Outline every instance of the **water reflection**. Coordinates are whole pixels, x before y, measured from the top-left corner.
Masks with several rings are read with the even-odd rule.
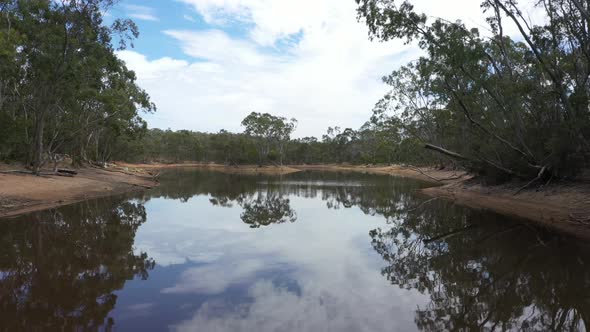
[[[104,321],[117,302],[117,296],[112,293],[123,287],[126,281],[135,277],[146,279],[149,271],[156,264],[144,253],[134,254],[132,247],[136,231],[146,220],[146,212],[143,206],[136,202],[107,199],[82,203],[62,208],[56,211],[47,211],[0,222],[0,330],[13,331],[38,330],[92,330],[104,325],[107,329],[114,324],[113,320]]]
[[[364,174],[332,172],[303,172],[280,176],[222,174],[213,172],[192,172],[184,170],[173,170],[164,174],[162,179],[163,185],[148,194],[145,199],[161,198],[178,199],[186,204],[194,196],[209,195],[211,204],[217,206],[231,208],[238,204],[243,210],[242,221],[254,228],[287,222],[296,222],[297,215],[290,205],[289,196],[293,196],[311,199],[319,198],[325,202],[328,209],[336,209],[358,207],[366,214],[373,216],[377,215],[392,219],[399,218],[415,199],[414,191],[426,185],[420,182],[389,177]]]
[[[581,248],[569,240],[493,214],[460,208],[446,202],[417,197],[410,189],[415,189],[415,183],[368,176],[355,178],[360,182],[351,182],[347,174],[324,174],[321,180],[309,173],[301,173],[284,182],[256,182],[257,194],[239,194],[235,200],[244,209],[242,220],[253,227],[284,221],[286,216],[293,216],[288,199],[282,198],[285,194],[308,198],[321,197],[329,209],[358,207],[364,214],[385,216],[390,226],[370,230],[372,246],[388,264],[381,272],[391,283],[404,289],[415,290],[430,295],[430,302],[416,311],[415,325],[421,330],[431,331],[450,330],[491,330],[582,331],[590,321],[590,296],[580,294],[590,294],[590,258],[587,247]],[[212,202],[231,202],[231,197],[216,194]]]
[[[258,228],[261,226],[267,226],[273,224],[278,224],[288,222],[295,222],[297,218],[295,213],[290,204],[290,200],[275,192],[269,190],[265,193],[260,192],[252,196],[246,195],[239,197],[240,206],[244,209],[240,217],[243,222],[247,224],[252,228]]]
[[[274,331],[543,330],[584,330],[590,322],[590,251],[584,245],[490,213],[460,207],[446,201],[421,197],[415,191],[425,185],[416,181],[367,174],[304,172],[278,177],[234,175],[192,170],[174,170],[162,174],[160,187],[127,200],[122,198],[83,203],[48,213],[0,222],[0,297],[2,325],[12,330],[60,326],[94,328],[104,323],[125,330],[248,331]]]
[[[430,302],[416,310],[416,324],[419,329],[427,331],[456,330],[514,330],[537,331],[584,331],[590,322],[590,258],[587,247],[567,239],[519,224],[498,222],[503,218],[486,213],[467,211],[459,214],[454,207],[444,204],[429,203],[433,205],[416,213],[410,213],[390,227],[371,231],[373,248],[382,256],[387,265],[381,272],[391,283],[405,289],[415,289],[430,295]]]
[[[242,209],[241,219],[252,227],[296,220],[296,215],[287,197],[320,198],[328,209],[358,209],[367,215],[384,217],[388,224],[369,231],[371,245],[387,264],[381,271],[390,283],[406,290],[417,291],[430,297],[428,303],[419,306],[415,313],[415,321],[417,329],[429,331],[452,330],[564,330],[579,331],[588,326],[590,309],[590,257],[588,249],[566,239],[490,213],[461,208],[447,202],[417,196],[413,191],[421,186],[414,182],[379,176],[335,173],[298,173],[281,180],[275,178],[232,176],[217,179],[209,174],[202,189],[194,188],[195,194],[206,193],[212,196],[211,204],[230,207],[237,203]],[[255,294],[265,291],[270,298],[283,290],[260,284],[251,291]]]

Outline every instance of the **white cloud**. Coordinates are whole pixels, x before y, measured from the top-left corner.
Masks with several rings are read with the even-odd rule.
[[[181,279],[176,285],[162,290],[162,294],[184,294],[188,293],[205,294],[216,294],[221,293],[234,283],[241,282],[248,278],[252,278],[254,274],[264,268],[266,263],[261,260],[247,259],[242,261],[234,262],[228,267],[220,264],[216,265],[208,265],[189,269],[182,274]],[[228,268],[232,273],[227,273]]]
[[[171,329],[177,331],[261,331],[368,331],[406,331],[415,329],[412,319],[412,310],[401,310],[400,298],[403,292],[383,292],[370,294],[376,296],[367,301],[366,297],[347,291],[347,285],[342,289],[321,289],[312,282],[304,286],[300,294],[278,287],[267,281],[258,281],[249,290],[249,295],[252,299],[252,303],[237,306],[221,302],[206,302],[197,312],[192,319],[180,323]],[[350,298],[341,296],[346,293]]]
[[[183,18],[186,20],[194,23],[195,22],[196,22],[195,18],[189,15],[185,14],[184,13]]]
[[[123,6],[126,11],[128,16],[139,20],[154,21],[159,21],[159,18],[155,15],[155,11],[153,8],[145,6],[125,4]]]
[[[133,69],[141,75],[141,79],[146,80],[155,80],[163,78],[163,76],[167,75],[171,72],[174,72],[182,69],[189,65],[187,61],[177,60],[167,57],[152,61],[148,61],[145,56],[133,51],[125,50],[118,52],[119,58],[123,59],[126,63],[131,64]]]
[[[164,297],[175,294],[207,296],[207,300],[195,312],[191,318],[172,327],[174,331],[371,331],[396,330],[403,331],[415,329],[414,318],[416,306],[428,303],[428,296],[391,285],[378,271],[385,264],[371,248],[367,231],[384,225],[384,218],[366,215],[358,209],[326,210],[331,217],[318,219],[317,211],[325,208],[325,201],[291,196],[291,203],[299,218],[295,224],[276,225],[253,230],[239,220],[240,209],[226,209],[210,206],[198,206],[205,216],[215,215],[202,220],[193,220],[188,216],[178,218],[174,215],[165,220],[174,220],[174,225],[163,223],[166,229],[175,229],[176,241],[181,243],[184,237],[191,239],[198,237],[193,246],[185,248],[183,252],[198,252],[223,248],[225,254],[216,261],[186,269],[173,285],[161,291]],[[143,225],[136,241],[142,249],[148,231],[160,240],[163,232],[158,229],[145,230],[158,222]],[[237,288],[248,290],[247,300],[236,298],[228,301],[227,292]],[[231,223],[248,231],[239,236],[226,231]],[[147,205],[149,217],[153,220],[154,200]],[[227,233],[223,237],[211,233],[213,226]],[[196,197],[191,202],[207,202],[207,197]],[[200,242],[199,237],[208,239]],[[229,218],[231,213],[236,219]]]
[[[178,31],[170,30],[163,32],[167,35],[176,39],[181,42],[184,53],[193,57],[228,66],[235,66],[246,67],[250,66],[263,67],[272,66],[274,61],[272,57],[266,56],[259,51],[256,46],[246,41],[233,39],[220,30],[192,31]]]
[[[149,92],[159,109],[158,114],[147,119],[152,127],[214,131],[222,129],[240,131],[239,122],[251,111],[266,112],[299,119],[299,124],[296,136],[321,135],[328,126],[336,126],[357,128],[370,117],[372,106],[388,89],[379,79],[398,66],[416,57],[420,52],[415,46],[396,41],[381,43],[368,41],[366,26],[356,21],[355,1],[350,0],[180,0],[192,7],[211,27],[206,30],[167,30],[163,33],[177,42],[184,53],[194,59],[189,62],[166,58],[149,60],[141,54],[130,51],[120,53],[120,57],[137,72],[140,84]],[[461,19],[471,26],[484,26],[484,18],[479,7],[479,0],[452,0],[443,2],[432,0],[415,0],[416,8],[431,15],[452,20]],[[238,38],[223,31],[237,24],[248,33]]]

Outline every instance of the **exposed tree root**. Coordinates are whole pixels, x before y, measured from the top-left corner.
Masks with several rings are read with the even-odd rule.
[[[446,178],[441,178],[441,179],[433,177],[420,169],[416,167],[407,165],[407,167],[435,181],[439,182],[451,180],[456,180],[461,178],[465,175],[454,176]]]
[[[547,170],[547,166],[543,166],[536,177],[525,185],[517,190],[514,194],[515,195],[519,194],[522,191],[529,187],[534,183],[542,179],[542,178]]]

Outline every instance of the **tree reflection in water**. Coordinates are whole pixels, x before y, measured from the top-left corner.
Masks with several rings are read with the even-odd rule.
[[[590,328],[590,250],[579,243],[535,229],[528,225],[491,214],[462,208],[441,200],[426,199],[415,194],[415,190],[424,185],[417,182],[382,176],[339,173],[297,173],[281,178],[216,174],[204,172],[193,172],[183,176],[171,175],[175,180],[173,187],[162,186],[155,192],[157,196],[180,197],[185,201],[197,194],[209,195],[212,204],[228,207],[238,203],[243,209],[242,220],[253,228],[294,220],[296,216],[290,205],[289,195],[308,198],[321,197],[329,209],[358,208],[366,214],[385,216],[388,226],[370,231],[372,245],[386,263],[381,273],[393,284],[405,289],[416,290],[429,296],[431,303],[417,309],[415,319],[418,328],[425,331],[458,330],[476,330],[575,331]]]
[[[519,222],[489,213],[462,208],[445,201],[420,197],[414,192],[420,185],[415,182],[380,176],[363,175],[299,173],[289,176],[288,181],[255,180],[245,193],[229,195],[217,192],[211,201],[221,205],[236,202],[244,208],[243,220],[254,227],[288,219],[292,210],[286,197],[290,195],[306,197],[320,196],[329,209],[358,208],[366,214],[385,216],[389,226],[370,232],[373,247],[387,263],[381,272],[391,283],[405,289],[413,289],[430,296],[430,304],[417,308],[415,320],[418,328],[425,331],[468,330],[583,331],[590,323],[590,248],[581,247],[579,242],[560,237]]]
[[[407,213],[403,219],[393,223],[390,229],[377,229],[370,232],[374,249],[380,254],[388,265],[381,272],[393,284],[406,289],[414,289],[430,295],[430,303],[425,307],[417,309],[415,321],[419,329],[427,331],[456,330],[514,330],[537,331],[582,331],[589,326],[590,302],[590,276],[588,248],[581,248],[575,242],[531,228],[525,224],[505,223],[497,221],[502,217],[458,208],[444,202],[428,202],[426,206]]]
[[[253,228],[296,221],[297,217],[295,211],[291,208],[287,187],[266,176],[248,176],[232,174],[225,174],[214,172],[186,172],[181,170],[166,173],[161,180],[166,183],[150,193],[145,199],[157,197],[177,198],[186,203],[192,196],[205,194],[210,196],[210,203],[217,206],[230,208],[237,204],[243,209],[240,217],[243,222]]]
[[[114,308],[117,297],[113,292],[122,288],[125,282],[137,276],[147,280],[149,270],[153,269],[155,262],[144,253],[136,254],[132,249],[137,228],[146,221],[146,213],[142,204],[126,201],[118,202],[112,199],[101,199],[64,207],[57,211],[46,211],[14,219],[4,220],[0,223],[0,330],[14,331],[35,330],[96,330],[105,323],[108,330],[114,325],[112,319],[105,320],[109,312]]]
[[[279,224],[287,222],[295,222],[297,218],[294,210],[291,208],[289,199],[276,192],[268,191],[265,193],[258,192],[255,196],[245,196],[240,198],[239,202],[243,209],[244,210],[241,215],[241,220],[252,228],[258,228],[261,226],[268,226],[272,224]]]

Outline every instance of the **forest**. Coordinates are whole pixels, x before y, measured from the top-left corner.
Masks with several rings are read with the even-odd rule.
[[[143,112],[153,112],[155,108],[147,93],[137,86],[135,76],[115,54],[115,43],[118,49],[124,49],[139,33],[134,22],[122,19],[116,20],[108,27],[103,22],[103,13],[114,5],[114,0],[56,1],[44,1],[40,0],[24,1],[0,1],[0,158],[6,160],[18,160],[29,166],[34,173],[38,174],[41,168],[68,155],[76,167],[86,163],[110,159],[117,147],[117,142],[125,139],[138,138],[146,130],[147,124],[139,115]]]
[[[410,1],[382,0],[356,0],[358,20],[366,24],[369,38],[381,42],[399,39],[419,46],[423,55],[382,78],[391,89],[375,106],[367,122],[358,129],[330,127],[322,137],[294,138],[298,120],[266,113],[253,112],[242,120],[243,132],[234,133],[223,130],[215,133],[150,129],[140,115],[157,110],[147,93],[136,84],[136,77],[115,54],[115,50],[131,46],[139,32],[132,20],[119,19],[109,26],[104,24],[102,15],[115,0],[12,1],[0,2],[0,160],[22,162],[37,174],[42,167],[67,157],[74,165],[99,164],[114,160],[137,162],[180,162],[189,161],[262,165],[338,163],[367,164],[408,164],[467,169],[473,173],[500,181],[515,179],[535,181],[579,176],[588,168],[590,157],[590,3],[577,0],[537,0],[535,10],[542,12],[542,21],[533,23],[516,0],[486,0],[480,5],[488,24],[484,29],[471,27],[460,21],[451,22],[416,11]]]

